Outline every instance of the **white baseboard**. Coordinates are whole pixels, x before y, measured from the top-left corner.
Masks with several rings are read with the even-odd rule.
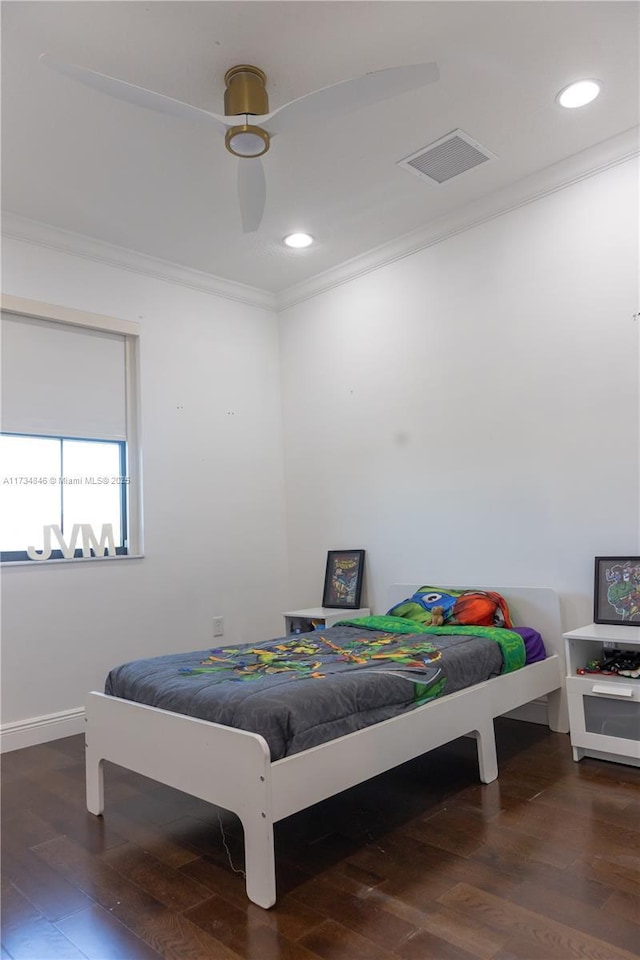
[[[84,732],[85,720],[85,711],[83,706],[73,709],[4,724],[0,728],[0,752],[6,752],[55,740]]]

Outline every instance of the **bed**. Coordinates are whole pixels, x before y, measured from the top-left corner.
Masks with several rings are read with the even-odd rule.
[[[476,738],[480,779],[488,784],[498,776],[493,718],[545,697],[550,729],[567,733],[568,719],[563,683],[565,672],[558,596],[550,589],[483,587],[501,593],[508,603],[514,626],[531,626],[543,634],[547,658],[443,696],[376,723],[275,760],[266,738],[256,733],[99,692],[89,693],[86,708],[86,791],[88,811],[100,816],[104,809],[103,763],[105,759],[236,813],[244,829],[247,898],[265,909],[274,905],[276,896],[273,824],[316,803],[461,736],[470,735]],[[389,589],[389,608],[416,591],[416,585],[396,584]]]

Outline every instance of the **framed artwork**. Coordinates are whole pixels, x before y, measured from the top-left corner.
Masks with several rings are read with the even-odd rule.
[[[328,552],[323,595],[322,606],[330,608],[356,609],[360,607],[364,567],[364,550],[334,550]]]
[[[595,557],[594,622],[606,624],[628,624],[640,626],[640,557],[621,557]]]

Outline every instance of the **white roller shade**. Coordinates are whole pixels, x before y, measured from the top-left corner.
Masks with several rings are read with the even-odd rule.
[[[126,440],[125,337],[84,327],[22,317],[2,312],[2,428],[4,432],[100,439]]]

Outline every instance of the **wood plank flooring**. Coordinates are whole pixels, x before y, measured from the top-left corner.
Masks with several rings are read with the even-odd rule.
[[[9,960],[152,960],[528,960],[632,960],[640,955],[640,769],[596,760],[571,761],[569,738],[536,725],[501,719],[497,723],[500,780],[484,787],[478,780],[475,741],[464,738],[286,820],[275,827],[279,900],[269,912],[248,902],[244,893],[242,829],[234,815],[107,763],[105,818],[91,817],[84,807],[83,738],[74,737],[4,755],[2,765],[2,958]]]

